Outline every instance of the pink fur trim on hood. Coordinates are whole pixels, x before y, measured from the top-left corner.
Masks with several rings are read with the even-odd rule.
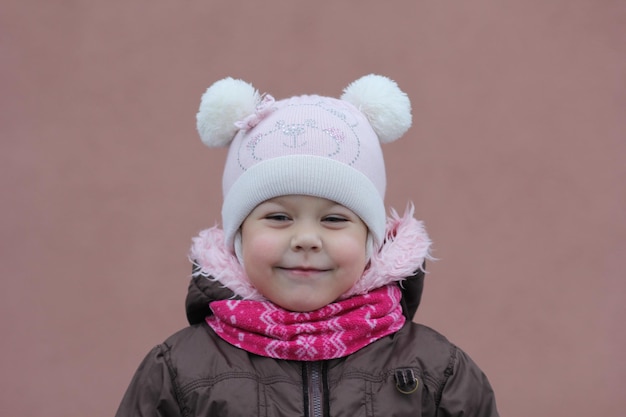
[[[413,205],[409,205],[401,218],[394,209],[388,217],[386,227],[385,240],[380,250],[372,254],[369,267],[365,270],[363,275],[351,289],[343,295],[342,299],[359,294],[363,294],[390,283],[401,281],[413,275],[422,268],[426,259],[432,259],[430,252],[431,242],[422,223],[413,217],[414,209]],[[245,300],[266,300],[250,283],[247,278],[243,267],[239,262],[237,258],[225,245],[223,231],[216,226],[201,231],[197,237],[193,238],[189,258],[199,269],[193,276],[203,275],[208,279],[217,281]]]

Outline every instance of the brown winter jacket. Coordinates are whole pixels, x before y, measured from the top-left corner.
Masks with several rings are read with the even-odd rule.
[[[208,304],[213,300],[232,297],[231,292],[202,277],[191,280],[186,306],[190,326],[173,335],[147,355],[134,376],[117,412],[116,417],[177,417],[214,416],[218,417],[330,416],[334,417],[399,416],[498,416],[493,392],[485,375],[467,355],[434,330],[410,321],[420,301],[423,279],[421,273],[403,282],[403,310],[409,320],[399,332],[377,341],[345,358],[316,362],[303,362],[280,360],[255,355],[235,347],[220,339],[204,321],[205,316],[211,314]]]

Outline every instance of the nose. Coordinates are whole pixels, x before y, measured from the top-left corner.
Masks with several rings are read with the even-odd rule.
[[[318,232],[314,227],[306,226],[302,226],[295,229],[293,235],[291,239],[291,249],[295,251],[319,251],[322,247],[322,240]]]

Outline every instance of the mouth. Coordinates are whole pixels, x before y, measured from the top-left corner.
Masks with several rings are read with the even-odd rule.
[[[288,273],[292,275],[306,277],[313,276],[324,273],[330,271],[330,269],[324,268],[320,268],[304,266],[296,266],[294,267],[278,267],[277,269]]]

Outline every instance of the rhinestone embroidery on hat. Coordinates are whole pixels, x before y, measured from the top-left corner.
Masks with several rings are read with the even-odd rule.
[[[286,124],[284,120],[279,121],[276,125],[278,131],[282,133],[286,136],[290,137],[290,143],[284,142],[282,143],[287,147],[296,148],[304,146],[306,143],[306,141],[302,141],[297,138],[305,133],[307,128],[315,128],[317,127],[314,120],[308,119],[304,123]]]
[[[325,112],[327,115],[318,119],[312,117],[301,122],[290,123],[288,118],[279,120],[272,124],[268,131],[260,131],[241,141],[238,150],[237,161],[240,168],[244,171],[259,162],[280,156],[297,155],[310,155],[328,157],[351,166],[359,159],[361,150],[361,141],[355,129],[359,123],[357,119],[348,120],[347,114],[327,105],[323,100],[315,103],[305,104],[294,104],[286,106],[291,112],[297,107],[312,107],[314,113]],[[264,124],[260,124],[253,129],[257,130],[267,128]],[[329,120],[333,125],[329,126]],[[271,113],[268,118],[272,117]]]
[[[323,129],[322,131],[334,139],[337,145],[337,151],[327,156],[332,157],[339,153],[340,147],[346,137],[345,133],[339,129],[332,127],[331,128]]]

